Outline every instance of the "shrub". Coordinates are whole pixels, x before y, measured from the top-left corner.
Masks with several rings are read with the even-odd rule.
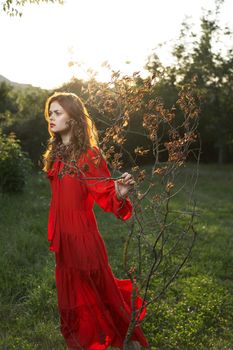
[[[10,133],[8,136],[2,133],[0,129],[0,192],[5,193],[13,193],[22,192],[26,183],[27,174],[32,171],[32,163],[29,158],[27,153],[22,151],[21,147],[20,142],[16,137],[15,133]]]
[[[152,350],[193,350],[197,349],[204,350],[208,349],[215,350],[231,349],[223,346],[224,342],[231,343],[233,338],[231,333],[233,318],[233,297],[226,286],[222,285],[218,281],[207,275],[200,275],[195,277],[189,277],[181,279],[174,284],[168,292],[166,297],[158,302],[156,307],[150,308],[147,313],[151,315],[150,322],[146,323],[144,328],[150,339]]]

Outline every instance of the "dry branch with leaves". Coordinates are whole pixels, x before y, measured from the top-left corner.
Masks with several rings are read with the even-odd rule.
[[[170,108],[166,108],[162,99],[154,94],[154,88],[160,77],[153,74],[145,80],[140,76],[140,72],[136,72],[131,76],[121,76],[120,72],[112,71],[111,81],[107,83],[100,83],[91,78],[85,89],[84,95],[88,96],[85,104],[93,110],[98,111],[98,116],[94,119],[106,127],[99,131],[100,137],[100,145],[112,170],[119,173],[123,166],[123,154],[127,159],[127,168],[133,175],[137,185],[130,191],[131,199],[134,210],[132,218],[125,223],[128,227],[128,235],[125,240],[123,258],[124,269],[134,286],[132,296],[132,310],[130,322],[124,345],[125,350],[133,331],[140,322],[140,316],[143,306],[147,305],[148,310],[145,319],[149,319],[151,314],[156,310],[156,304],[173,281],[189,257],[196,238],[195,221],[197,214],[194,192],[198,176],[198,168],[200,156],[200,138],[198,133],[199,109],[199,97],[195,87],[196,77],[190,83],[180,87],[176,103]],[[125,145],[130,134],[143,136],[147,140],[148,148],[138,145],[131,154]],[[143,298],[143,305],[137,313],[133,304],[137,290]],[[152,165],[143,170],[138,159],[150,158]],[[133,122],[140,117],[142,123],[136,131],[132,129]],[[119,179],[119,175],[110,177],[114,180]]]

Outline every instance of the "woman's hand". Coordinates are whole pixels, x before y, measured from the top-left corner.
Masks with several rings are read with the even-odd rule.
[[[129,190],[133,187],[136,182],[133,179],[132,175],[127,172],[126,172],[122,174],[121,179],[119,179],[115,181],[115,186],[117,194],[119,199],[125,198],[126,197]]]

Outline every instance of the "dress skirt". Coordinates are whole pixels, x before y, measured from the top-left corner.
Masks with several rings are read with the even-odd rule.
[[[83,266],[80,270],[78,254],[78,249],[80,238],[65,233],[61,233],[60,237],[61,241],[59,253],[55,253],[56,263],[55,271],[59,313],[60,315],[60,330],[65,340],[68,347],[74,349],[97,350],[103,350],[110,346],[122,349],[124,340],[129,323],[129,319],[131,311],[131,298],[132,284],[130,279],[119,279],[115,277],[108,262],[107,254],[104,241],[98,232],[91,232],[92,238],[96,243],[98,240],[97,249],[101,256],[100,264],[96,266]],[[148,347],[148,343],[142,331],[141,326],[135,326],[134,334],[130,339],[139,341],[143,347]],[[142,300],[138,295],[135,301],[136,310],[142,305]],[[86,234],[82,240],[84,245],[90,242]],[[146,308],[144,308],[139,318],[140,320],[145,316]]]

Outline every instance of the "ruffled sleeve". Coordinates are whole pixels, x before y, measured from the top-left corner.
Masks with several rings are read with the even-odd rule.
[[[82,160],[81,174],[81,178],[102,178],[100,179],[83,179],[88,191],[93,198],[96,203],[106,212],[111,212],[118,218],[122,220],[128,220],[132,215],[132,204],[128,196],[123,199],[118,199],[116,192],[114,180],[110,179],[105,179],[111,177],[111,174],[109,170],[106,162],[97,146],[92,146],[94,147],[88,149],[83,155]]]

